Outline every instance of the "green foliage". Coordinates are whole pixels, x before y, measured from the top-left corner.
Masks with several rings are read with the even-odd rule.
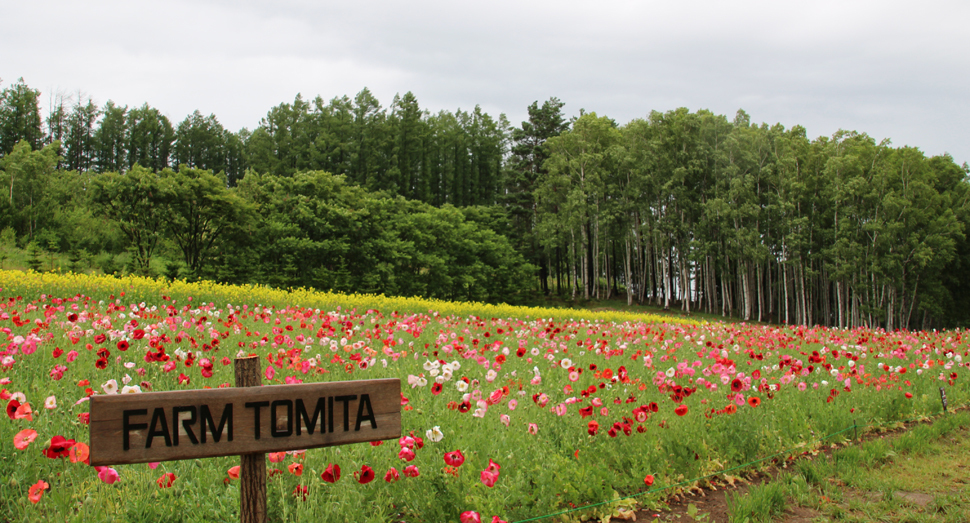
[[[31,241],[27,247],[27,264],[30,269],[35,271],[39,271],[43,264],[41,247],[35,241]]]
[[[162,235],[165,226],[169,217],[166,213],[171,190],[163,185],[161,175],[152,172],[136,164],[127,174],[105,173],[94,179],[91,187],[92,203],[96,213],[106,218],[116,225],[127,239],[132,255],[135,272],[149,274],[151,261]],[[171,171],[167,171],[171,177]]]
[[[256,128],[230,132],[213,116],[194,111],[176,126],[156,108],[96,104],[89,96],[55,97],[45,123],[39,118],[39,92],[21,81],[0,90],[0,227],[11,227],[23,243],[45,230],[58,237],[57,252],[129,253],[132,272],[150,274],[154,256],[181,257],[183,277],[472,299],[519,300],[536,289],[557,299],[608,300],[620,294],[633,303],[775,323],[896,329],[970,325],[970,169],[947,155],[928,158],[915,147],[894,147],[860,132],[840,130],[830,137],[808,138],[804,127],[757,124],[741,109],[733,117],[679,108],[621,124],[592,112],[567,121],[557,98],[529,105],[527,121],[513,129],[502,115],[495,119],[481,109],[429,112],[411,91],[395,97],[385,108],[366,87],[353,97],[296,99],[271,108]],[[324,194],[303,182],[266,182],[272,201],[249,200],[237,186],[247,177],[295,178],[318,171],[344,176],[338,195]],[[258,238],[280,238],[274,249],[255,245]]]
[[[727,500],[730,523],[771,523],[774,517],[784,513],[787,495],[785,483],[780,480],[759,485],[751,486],[746,494],[727,494]]]
[[[16,145],[22,141],[26,142],[32,149],[39,149],[42,144],[43,135],[41,127],[40,109],[38,101],[40,92],[27,86],[21,77],[17,83],[0,91],[0,158],[11,153]]]
[[[316,288],[481,301],[515,301],[527,284],[529,268],[504,237],[488,228],[467,220],[462,212],[452,206],[437,208],[423,203],[373,194],[346,184],[345,178],[321,172],[311,172],[282,177],[250,173],[239,183],[238,191],[261,219],[245,223],[246,233],[237,244],[228,245],[222,268],[231,262],[258,272],[254,278],[278,286],[304,286]],[[264,237],[275,237],[273,244],[253,240]]]

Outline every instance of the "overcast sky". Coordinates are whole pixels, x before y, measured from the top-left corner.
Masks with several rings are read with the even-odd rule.
[[[571,117],[582,108],[623,122],[679,107],[710,110],[731,117],[742,107],[754,121],[806,126],[810,137],[830,135],[842,127],[919,148],[929,156],[949,152],[960,163],[970,160],[970,30],[970,2],[828,1],[601,1],[597,2],[500,0],[486,2],[438,1],[204,0],[155,2],[127,0],[48,0],[35,2],[0,0],[0,77],[5,87],[22,76],[28,85],[41,91],[45,106],[51,93],[88,94],[100,105],[109,100],[131,107],[147,102],[178,122],[194,110],[214,114],[228,129],[254,128],[269,109],[302,93],[305,98],[353,95],[366,85],[387,108],[395,93],[413,92],[424,109],[470,110],[477,104],[495,117],[504,112],[516,126],[525,118],[527,105],[556,96],[566,103],[564,110]]]

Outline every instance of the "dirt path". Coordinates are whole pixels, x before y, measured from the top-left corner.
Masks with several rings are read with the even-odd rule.
[[[676,494],[665,507],[643,508],[636,513],[636,521],[659,522],[730,522],[729,497],[734,500],[771,481],[784,482],[800,486],[790,490],[783,512],[771,521],[793,523],[913,521],[970,522],[970,430],[965,426],[956,428],[912,450],[895,452],[900,437],[928,423],[912,423],[896,430],[867,434],[859,441],[837,449],[827,446],[815,456],[798,461],[810,460],[804,467],[826,471],[822,476],[807,482],[799,472],[797,463],[785,469],[773,467],[747,475],[732,486],[722,481],[715,482],[714,487]],[[837,465],[846,461],[846,456],[875,455],[879,460],[849,467]]]

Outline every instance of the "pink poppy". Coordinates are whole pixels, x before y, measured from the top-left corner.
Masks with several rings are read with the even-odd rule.
[[[14,437],[14,445],[16,449],[21,450],[25,450],[28,446],[37,436],[37,432],[32,429],[24,429],[16,434]]]
[[[481,472],[480,477],[481,482],[487,487],[493,487],[495,483],[498,478],[498,474],[487,469]]]
[[[98,478],[103,482],[107,484],[113,484],[119,480],[119,476],[116,470],[112,468],[108,467],[95,467],[98,472]]]

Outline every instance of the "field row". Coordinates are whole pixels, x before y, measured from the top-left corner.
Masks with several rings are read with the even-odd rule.
[[[383,378],[402,379],[402,439],[268,455],[270,520],[456,521],[469,518],[521,520],[709,474],[785,448],[814,449],[824,437],[845,427],[931,415],[941,410],[941,390],[953,405],[968,402],[966,332],[895,332],[733,324],[673,324],[633,314],[543,310],[356,295],[352,296],[149,280],[0,272],[0,326],[8,336],[0,361],[1,394],[8,415],[0,425],[0,497],[10,520],[32,520],[58,514],[76,521],[221,521],[238,518],[238,458],[231,457],[93,468],[84,464],[88,442],[87,409],[90,396],[232,386],[234,358],[255,354],[261,358],[264,385]],[[569,514],[576,519],[612,512],[614,505]]]

